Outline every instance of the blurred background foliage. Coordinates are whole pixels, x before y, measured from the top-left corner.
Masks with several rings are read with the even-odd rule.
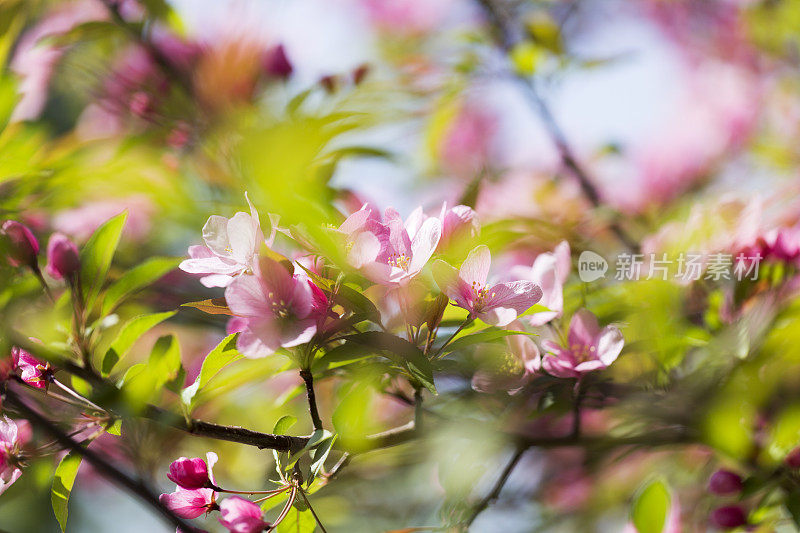
[[[0,0],[0,218],[24,220],[43,241],[55,229],[82,243],[105,221],[127,209],[127,221],[107,279],[112,283],[149,258],[182,258],[209,216],[245,210],[244,190],[266,220],[268,212],[316,241],[368,199],[407,212],[420,203],[433,214],[444,201],[474,206],[482,221],[481,240],[496,256],[528,260],[568,239],[574,264],[585,249],[610,258],[622,248],[608,225],[619,221],[646,252],[735,252],[770,229],[795,226],[800,218],[797,191],[800,3],[791,0],[499,1],[502,15],[520,23],[514,42],[506,43],[479,3],[465,0],[353,0],[294,7],[296,22],[282,33],[261,32],[250,14],[288,9],[285,2],[264,2],[265,8],[238,2]],[[627,342],[622,357],[595,382],[598,397],[587,400],[584,425],[592,447],[532,448],[524,454],[497,503],[474,521],[474,531],[622,531],[639,512],[651,517],[677,504],[685,531],[706,531],[710,511],[725,501],[705,490],[707,479],[720,465],[739,471],[750,483],[741,498],[757,531],[796,530],[797,474],[775,474],[800,441],[800,310],[796,298],[797,257],[767,262],[757,283],[652,280],[580,282],[574,269],[564,292],[565,317],[586,306],[604,323],[619,323]],[[385,531],[450,523],[488,492],[516,447],[515,436],[550,438],[569,430],[571,384],[540,375],[516,394],[473,387],[477,370],[509,375],[509,348],[500,339],[488,348],[467,347],[442,362],[428,407],[433,434],[422,441],[358,456],[335,481],[315,495],[315,508],[333,531]],[[310,434],[302,385],[287,358],[279,356],[227,365],[194,397],[192,416],[269,433],[286,413],[300,419],[291,434]],[[228,486],[262,488],[275,466],[270,451],[189,436],[144,420],[124,424],[122,438],[104,435],[94,444],[167,491],[166,467],[171,459],[214,451],[222,458],[216,473]],[[134,394],[178,411],[178,389],[197,375],[203,359],[225,336],[225,318],[185,308],[143,327],[120,354],[119,378],[159,349],[158,359],[174,362]],[[357,447],[365,436],[411,421],[408,385],[377,362],[329,372],[318,384],[319,405],[341,441]],[[67,341],[71,310],[67,298],[49,306],[33,276],[3,264],[0,268],[2,323],[55,347]],[[85,465],[79,473],[69,519],[71,531],[170,531]],[[97,324],[98,353],[104,354],[134,317],[174,311],[183,303],[221,296],[164,263],[164,277],[114,310],[113,320]],[[14,533],[59,531],[50,509],[49,488],[56,462],[47,456],[29,465],[24,476],[0,498],[0,529]],[[532,78],[534,90],[550,102],[600,194],[597,202],[588,201],[542,125],[523,85]],[[341,32],[368,52],[330,49],[314,58],[299,39]],[[633,74],[623,66],[649,54],[670,64],[649,81],[651,63]],[[449,308],[444,322],[458,325],[465,313]],[[615,448],[607,443],[633,436],[634,446]],[[277,248],[289,253],[289,239],[279,235]],[[352,61],[344,66],[332,56],[348,52]],[[660,85],[681,86],[666,97]],[[617,98],[607,110],[598,98]],[[470,247],[453,252],[456,264]]]

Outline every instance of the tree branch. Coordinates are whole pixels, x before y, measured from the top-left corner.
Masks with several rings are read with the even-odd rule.
[[[490,504],[498,498],[505,484],[527,449],[527,447],[520,446],[516,450],[514,454],[503,470],[491,491],[474,507],[473,511],[465,523],[465,528],[467,528],[472,524],[479,514],[485,510]]]
[[[311,371],[303,368],[300,372],[300,376],[304,381],[306,389],[310,416],[315,430],[323,430],[323,425],[319,413],[317,405],[315,393],[313,385],[313,375]]]
[[[546,103],[539,93],[534,81],[529,77],[514,74],[514,78],[523,89],[524,94],[538,114],[559,155],[563,166],[567,168],[577,180],[584,195],[594,207],[602,206],[602,199],[589,174],[578,162],[563,132]],[[513,47],[521,41],[521,34],[513,19],[507,11],[499,6],[496,0],[477,0],[487,15],[495,34],[495,39],[499,47],[506,53],[510,52]],[[634,252],[639,250],[639,243],[627,233],[616,221],[610,221],[608,227],[625,247]]]
[[[11,388],[7,387],[5,393],[6,401],[17,409],[23,417],[42,429],[65,448],[81,456],[106,478],[130,491],[161,515],[166,521],[185,532],[200,532],[189,523],[177,516],[160,502],[154,491],[140,479],[137,479],[113,466],[110,462],[95,452],[74,440],[57,426],[34,409],[27,405]]]

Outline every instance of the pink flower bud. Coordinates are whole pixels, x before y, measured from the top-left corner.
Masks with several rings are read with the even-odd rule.
[[[161,494],[159,498],[160,502],[177,516],[181,518],[190,519],[196,518],[216,508],[216,504],[214,501],[214,490],[205,488],[190,490],[179,487],[172,493]]]
[[[735,506],[727,506],[718,508],[713,511],[711,515],[711,521],[713,525],[719,528],[731,529],[747,524],[747,518],[743,508],[734,505]]]
[[[60,233],[54,233],[50,238],[47,249],[47,256],[48,262],[46,270],[49,275],[56,279],[62,279],[71,280],[76,276],[80,269],[80,262],[78,250],[74,243],[64,235]]]
[[[711,492],[718,495],[734,494],[740,492],[742,489],[742,478],[737,474],[728,470],[721,469],[714,472],[709,481],[708,487]]]
[[[39,251],[39,243],[29,228],[23,224],[13,220],[9,220],[4,223],[0,229],[0,237],[2,237],[2,250],[6,255],[9,263],[13,266],[25,265],[35,270],[38,269],[37,258]]]
[[[206,462],[200,458],[190,458],[182,457],[171,463],[167,477],[181,487],[187,489],[198,489],[206,487],[210,484],[209,472]]]
[[[232,533],[257,533],[271,527],[271,524],[263,520],[261,508],[256,504],[250,501],[240,497],[232,497],[220,502],[220,508],[221,518],[219,519],[220,523]]]
[[[792,468],[796,469],[800,469],[800,447],[797,447],[790,452],[784,459],[786,465]]]
[[[293,73],[293,67],[286,54],[285,47],[281,44],[276,46],[265,53],[263,60],[263,68],[267,75],[276,78],[287,78]]]

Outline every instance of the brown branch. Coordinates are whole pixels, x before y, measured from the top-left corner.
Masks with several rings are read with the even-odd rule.
[[[145,503],[151,507],[168,522],[183,531],[190,532],[200,532],[196,528],[177,516],[160,502],[156,494],[145,482],[130,475],[120,470],[94,451],[82,445],[73,439],[52,422],[24,402],[11,388],[7,387],[5,393],[5,400],[17,409],[23,417],[42,429],[63,447],[79,455],[90,464],[101,474],[111,481],[121,486],[137,496]]]
[[[318,410],[313,383],[313,375],[311,371],[303,368],[300,372],[300,376],[303,380],[305,385],[309,407],[309,411],[313,426],[315,430],[323,430],[323,425]]]
[[[484,511],[488,506],[498,498],[503,488],[511,474],[516,467],[527,449],[526,447],[518,447],[514,454],[501,473],[498,479],[492,489],[473,509],[473,511],[467,519],[464,524],[465,529],[471,525],[480,513]]]
[[[580,165],[571,148],[564,133],[544,100],[539,93],[534,81],[529,77],[515,74],[514,78],[519,84],[532,106],[537,112],[560,157],[563,166],[568,169],[578,182],[584,195],[594,207],[600,207],[602,203],[602,198],[587,171]],[[486,14],[493,29],[498,46],[506,53],[510,52],[522,39],[520,31],[512,16],[495,0],[477,0]],[[608,227],[621,243],[630,250],[635,252],[639,250],[639,243],[633,238],[615,221],[610,221]]]

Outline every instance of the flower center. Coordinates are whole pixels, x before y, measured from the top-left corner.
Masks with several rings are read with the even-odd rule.
[[[288,303],[283,299],[278,300],[274,298],[275,296],[273,292],[269,292],[268,295],[270,302],[272,313],[276,316],[280,318],[287,318],[290,314],[290,309]]]
[[[410,265],[411,257],[403,253],[399,254],[393,253],[389,255],[387,260],[387,264],[401,269],[407,271]]]
[[[477,311],[483,308],[485,304],[487,299],[494,297],[496,293],[492,292],[490,295],[487,287],[479,285],[477,282],[473,281],[472,284],[472,289],[474,296],[474,302],[473,306]]]
[[[574,344],[570,346],[570,350],[578,362],[584,362],[596,359],[596,348],[593,346],[589,346],[578,344]]]

